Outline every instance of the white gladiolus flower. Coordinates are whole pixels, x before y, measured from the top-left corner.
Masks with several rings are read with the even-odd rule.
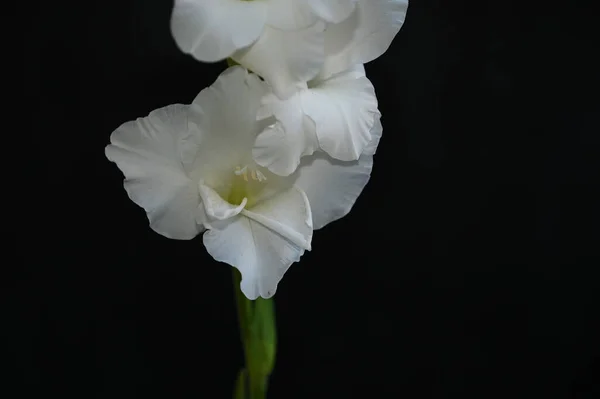
[[[167,237],[175,239],[191,239],[204,231],[203,241],[207,250],[215,259],[236,267],[242,274],[241,290],[250,299],[271,297],[275,293],[278,283],[292,263],[298,261],[305,250],[310,250],[313,231],[347,214],[368,181],[382,129],[378,117],[371,132],[372,138],[357,161],[343,162],[332,159],[322,152],[303,158],[295,173],[285,177],[278,176],[254,163],[252,149],[257,135],[272,120],[257,121],[256,115],[262,98],[268,93],[269,85],[239,66],[224,71],[212,86],[201,91],[191,105],[173,105],[151,112],[149,116],[125,123],[115,130],[106,149],[106,156],[120,168],[125,177],[124,186],[131,200],[145,209],[152,229]]]
[[[176,42],[182,51],[192,54],[197,60],[208,62],[218,61],[231,57],[241,64],[257,73],[269,81],[278,95],[285,97],[293,92],[294,84],[312,79],[319,71],[324,61],[324,34],[325,22],[339,23],[346,19],[354,11],[356,0],[175,0],[171,23],[171,29]]]
[[[274,117],[274,123],[270,124],[258,135],[253,151],[255,161],[260,165],[279,175],[291,175],[300,163],[300,158],[312,154],[319,149],[324,151],[332,157],[344,161],[353,161],[358,159],[372,139],[371,131],[380,117],[377,100],[373,86],[365,74],[364,67],[360,64],[351,69],[323,80],[310,81],[308,87],[300,90],[291,97],[283,100],[274,94],[269,94],[262,99],[263,106],[259,109],[258,119],[268,119]]]

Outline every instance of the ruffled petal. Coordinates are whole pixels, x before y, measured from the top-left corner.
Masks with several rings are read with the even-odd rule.
[[[219,220],[225,220],[233,217],[239,214],[243,210],[247,203],[247,198],[243,198],[242,202],[238,205],[233,205],[226,201],[214,190],[201,182],[199,185],[199,191],[204,207],[207,222],[205,223],[205,227],[210,228],[210,221]]]
[[[330,223],[339,219],[348,214],[370,178],[373,162],[373,156],[362,156],[358,161],[346,162],[335,160],[323,153],[317,153],[303,159],[297,170],[297,176],[296,185],[305,192],[311,205],[314,230],[319,229]]]
[[[371,131],[376,120],[380,115],[374,87],[365,75],[363,65],[358,65],[352,69],[319,83],[311,89],[302,92],[301,96],[303,112],[314,121],[320,148],[334,158],[345,161],[357,160],[371,140]]]
[[[116,163],[125,176],[124,186],[131,200],[145,209],[152,229],[166,237],[176,239],[191,239],[203,230],[203,225],[196,223],[195,215],[200,202],[197,186],[189,177],[186,171],[187,165],[182,155],[187,151],[190,135],[200,135],[200,132],[188,126],[188,105],[172,105],[154,111],[147,117],[124,123],[111,134],[111,144],[106,147],[106,155],[109,160]]]
[[[304,114],[301,104],[300,95],[296,94],[287,100],[280,100],[277,96],[270,94],[263,99],[263,106],[259,111],[259,118],[265,118],[274,117],[276,121],[264,129],[257,137],[253,150],[254,161],[258,164],[267,168],[273,173],[283,176],[287,176],[294,172],[299,164],[302,156],[311,154],[319,147],[316,135],[314,122]]]
[[[373,159],[383,131],[380,119],[378,117],[371,132],[372,140],[368,145],[358,161],[346,162],[335,160],[323,153],[318,153],[304,158],[293,177],[296,185],[306,193],[310,203],[314,229],[319,229],[332,222],[339,219],[349,213],[354,204],[369,180],[373,165]]]
[[[223,0],[176,0],[171,19],[171,30],[176,43],[183,52],[192,54],[197,60],[205,62],[213,62],[222,60],[230,56],[237,50],[247,47],[257,40],[264,28],[267,18],[267,6],[264,2],[258,1]]]
[[[272,87],[277,96],[284,99],[294,94],[299,88],[306,87],[306,82],[314,78],[320,70],[324,61],[324,50],[323,33],[325,24],[320,21],[305,29],[293,31],[280,30],[267,26],[260,38],[256,43],[247,49],[235,53],[232,57],[235,61],[263,77]]]
[[[325,35],[325,47],[326,59],[320,77],[326,78],[345,70],[355,64],[365,64],[381,56],[389,47],[394,38],[401,28],[404,22],[408,6],[408,0],[359,0],[353,13],[341,23],[328,26]]]
[[[371,156],[375,155],[377,149],[383,132],[383,127],[381,121],[381,117],[377,117],[374,124],[373,128],[371,130],[371,134],[372,138],[365,148],[362,155]]]
[[[259,297],[268,298],[274,295],[279,282],[291,264],[298,261],[305,250],[309,250],[312,237],[312,218],[309,203],[305,194],[297,188],[292,188],[257,205],[250,210],[243,210],[241,214],[230,219],[213,223],[210,229],[204,235],[203,240],[207,250],[216,260],[227,263],[237,268],[242,274],[241,290],[249,299],[253,300]]]

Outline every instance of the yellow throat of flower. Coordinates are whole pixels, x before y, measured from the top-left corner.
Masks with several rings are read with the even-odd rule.
[[[247,198],[247,207],[250,207],[257,202],[260,192],[264,189],[267,178],[260,170],[245,165],[243,166],[237,166],[233,172],[233,176],[230,183],[228,192],[223,198],[233,205],[237,205],[241,204],[244,198]]]

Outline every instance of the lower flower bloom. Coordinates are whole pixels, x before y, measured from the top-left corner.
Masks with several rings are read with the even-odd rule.
[[[203,89],[190,105],[173,105],[153,111],[147,117],[124,123],[111,134],[111,144],[106,147],[106,158],[116,163],[125,176],[124,186],[130,198],[145,210],[152,229],[163,236],[174,239],[191,239],[204,231],[203,242],[208,252],[217,260],[235,266],[242,274],[241,290],[250,299],[273,297],[279,282],[292,263],[297,262],[306,250],[310,250],[313,231],[347,214],[369,180],[375,151],[381,135],[379,119],[371,133],[373,138],[359,159],[351,162],[337,161],[320,151],[303,158],[297,170],[288,176],[279,176],[254,163],[252,151],[257,136],[272,120],[256,120],[262,98],[271,90],[261,79],[238,66],[227,69],[210,88]]]

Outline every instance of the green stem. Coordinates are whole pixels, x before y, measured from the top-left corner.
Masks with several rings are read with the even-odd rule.
[[[259,298],[254,301],[247,299],[240,289],[241,276],[237,269],[233,269],[234,277],[234,289],[235,293],[241,341],[243,345],[245,358],[245,367],[239,373],[234,394],[234,399],[266,399],[268,380],[274,366],[277,343],[274,300]]]

